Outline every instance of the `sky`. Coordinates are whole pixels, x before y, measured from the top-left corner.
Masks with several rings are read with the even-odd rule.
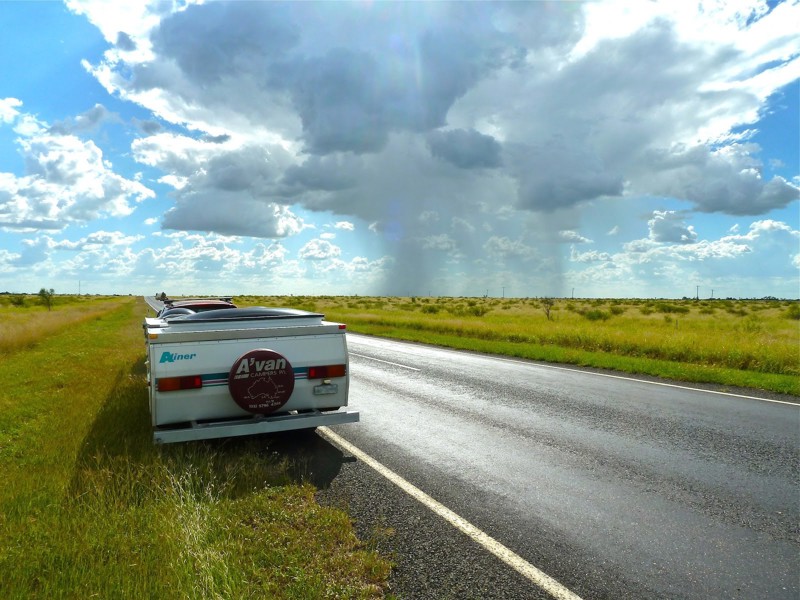
[[[68,0],[67,2],[0,2],[0,291],[34,293],[44,286],[60,293],[206,295],[360,295],[520,297],[799,298],[800,288],[800,2],[723,1],[473,2],[236,2]]]

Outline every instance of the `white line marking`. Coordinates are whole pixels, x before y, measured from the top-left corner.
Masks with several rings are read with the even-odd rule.
[[[368,356],[351,352],[349,352],[350,355],[387,364],[415,371],[419,371],[422,369],[412,367],[397,363],[383,360]]]
[[[462,532],[467,535],[494,555],[553,597],[559,600],[581,600],[581,598],[553,578],[529,563],[521,557],[413,485],[379,462],[326,427],[320,427],[316,430],[329,441],[359,459]]]
[[[458,351],[457,349],[431,348],[436,351],[461,355],[466,354],[483,358],[532,367],[539,367],[610,378],[674,388],[740,398],[800,407],[797,402],[785,401],[718,391],[653,381],[631,377],[607,374],[566,367],[512,359],[480,354],[467,351]],[[385,338],[379,338],[384,341],[413,345],[413,343]]]

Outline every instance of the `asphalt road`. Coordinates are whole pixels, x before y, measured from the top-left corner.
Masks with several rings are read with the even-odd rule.
[[[695,598],[798,599],[800,591],[800,407],[573,370],[348,334],[352,378],[350,407],[361,411],[361,423],[336,427],[335,432],[479,528],[583,598]],[[551,597],[364,464],[317,435],[306,451],[305,474],[321,488],[320,501],[349,509],[363,538],[395,559],[391,590],[402,598],[544,598]]]

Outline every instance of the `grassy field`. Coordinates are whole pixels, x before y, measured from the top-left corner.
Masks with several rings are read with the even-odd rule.
[[[8,328],[0,372],[4,385],[0,410],[0,598],[383,598],[390,565],[355,537],[348,515],[340,511],[321,507],[314,501],[315,488],[304,481],[303,452],[293,450],[303,439],[258,436],[246,439],[217,440],[161,447],[152,445],[144,373],[144,350],[140,322],[146,308],[134,298],[109,298],[86,301],[58,297],[52,314],[60,314],[64,321],[53,320],[34,304],[0,306],[1,322],[13,321],[26,340],[15,346]]]
[[[328,319],[345,322],[351,331],[525,358],[616,370],[692,382],[761,389],[800,396],[800,303],[793,301],[763,300],[552,300],[552,305],[544,299],[239,296],[234,300],[240,305],[290,306],[323,312]]]

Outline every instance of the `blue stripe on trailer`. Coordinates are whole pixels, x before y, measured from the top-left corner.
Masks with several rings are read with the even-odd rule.
[[[213,374],[205,374],[201,375],[203,387],[210,387],[226,385],[228,384],[229,373],[215,373]],[[308,379],[308,368],[296,368],[294,371],[295,380]]]

